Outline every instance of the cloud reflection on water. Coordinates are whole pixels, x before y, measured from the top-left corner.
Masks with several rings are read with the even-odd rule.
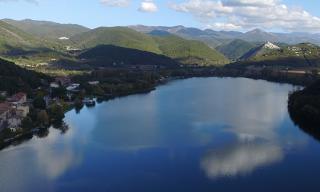
[[[262,81],[244,81],[248,84],[244,86],[227,86],[220,91],[221,96],[228,95],[228,99],[223,100],[230,104],[220,108],[224,112],[215,119],[223,120],[229,125],[225,131],[235,134],[236,138],[231,145],[229,144],[212,149],[204,155],[201,161],[201,167],[209,178],[217,178],[227,176],[235,176],[248,174],[260,167],[266,166],[282,160],[284,155],[283,148],[284,142],[280,142],[277,130],[281,127],[281,124],[287,116],[287,110],[286,103],[288,91],[291,86],[286,86],[276,85]],[[229,90],[230,87],[237,89],[235,90]]]
[[[284,155],[281,147],[274,144],[266,143],[262,143],[250,142],[248,143],[236,143],[232,145],[216,151],[211,151],[204,155],[201,162],[201,166],[205,171],[209,178],[216,178],[226,176],[233,176],[249,174],[256,169],[260,167],[268,165],[282,160]]]

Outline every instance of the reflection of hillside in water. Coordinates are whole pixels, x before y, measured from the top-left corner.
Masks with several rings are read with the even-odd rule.
[[[300,129],[301,130],[315,139],[320,142],[320,125],[312,124],[311,124],[303,119],[302,119],[298,116],[293,113],[289,107],[288,109],[290,116],[291,119]]]
[[[68,123],[68,127],[51,128],[47,130],[40,131],[36,136],[18,146],[11,146],[1,151],[0,172],[0,191],[37,191],[32,189],[42,186],[49,186],[51,182],[62,176],[67,170],[80,164],[83,157],[83,149],[75,149],[74,146],[75,139],[79,142],[87,142],[84,138],[88,134],[86,130],[77,131],[74,123]],[[35,181],[40,184],[38,186],[34,185]],[[87,122],[90,122],[90,118],[87,116]]]

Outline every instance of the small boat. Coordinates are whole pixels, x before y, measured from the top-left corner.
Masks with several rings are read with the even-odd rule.
[[[95,106],[96,102],[92,99],[86,98],[83,100],[83,103],[87,106]]]

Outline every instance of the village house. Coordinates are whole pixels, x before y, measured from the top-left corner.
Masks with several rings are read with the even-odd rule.
[[[7,97],[7,92],[5,91],[0,91],[0,96],[5,97]]]
[[[50,83],[50,88],[59,88],[61,86],[57,83],[55,82],[51,82],[53,83]]]
[[[66,89],[68,91],[77,91],[78,87],[79,89],[80,84],[73,84],[69,85]]]
[[[0,103],[0,132],[4,129],[8,127],[8,124],[7,119],[9,118],[10,114],[11,107],[10,104],[5,102],[6,103]]]
[[[101,82],[97,81],[89,81],[88,84],[91,85],[97,85]]]
[[[7,99],[8,101],[9,102],[15,105],[21,105],[26,103],[27,101],[27,95],[24,93],[20,92],[16,94]]]
[[[0,103],[0,131],[4,131],[2,130],[9,128],[7,129],[16,130],[20,126],[22,121],[27,115],[29,109],[25,110],[26,109],[20,109],[16,108],[9,103],[7,102],[3,102],[5,103]]]
[[[29,107],[27,103],[27,95],[24,93],[20,92],[8,98],[6,102],[0,103],[0,132],[4,129],[8,128],[12,130],[16,130],[20,126],[23,119],[28,115],[29,111]]]
[[[55,82],[64,87],[66,87],[71,84],[71,79],[69,77],[65,77],[61,76],[63,77],[57,77],[55,78]]]

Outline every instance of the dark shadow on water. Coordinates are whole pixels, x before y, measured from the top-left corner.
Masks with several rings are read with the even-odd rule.
[[[303,110],[303,107],[296,108],[292,107],[292,101],[293,103],[295,98],[290,95],[289,96],[288,107],[288,111],[291,119],[294,123],[296,125],[304,132],[316,139],[316,140],[320,142],[320,123],[319,123],[320,117],[316,118],[317,117],[313,115],[315,114],[309,114],[304,111],[306,110]]]
[[[38,138],[45,138],[49,136],[50,132],[50,126],[49,128],[45,128],[35,129],[32,131],[28,133],[26,133],[16,138],[10,140],[4,143],[0,143],[0,150],[2,150],[8,147],[13,146],[17,146],[24,143],[29,141],[30,140],[35,136]],[[58,121],[60,122],[55,122],[52,124],[52,128],[56,129],[61,131],[61,134],[65,134],[69,130],[69,126],[63,121]]]

